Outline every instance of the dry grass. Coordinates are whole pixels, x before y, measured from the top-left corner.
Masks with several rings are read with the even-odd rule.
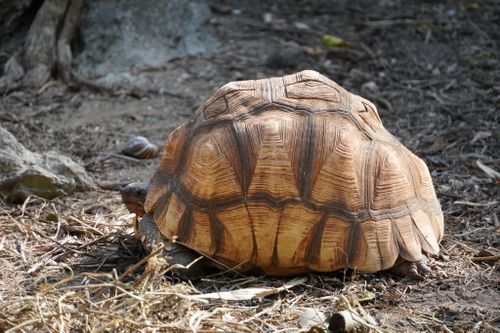
[[[453,260],[430,260],[436,272],[433,278],[418,284],[404,279],[395,281],[388,274],[360,275],[355,272],[344,272],[324,275],[314,274],[305,277],[305,282],[285,290],[273,289],[269,296],[242,301],[208,300],[199,295],[207,292],[228,291],[251,287],[280,288],[289,280],[227,274],[216,274],[194,282],[181,282],[162,272],[145,268],[145,263],[161,259],[153,254],[146,261],[132,234],[133,216],[122,207],[116,194],[109,192],[97,192],[68,197],[50,202],[37,198],[30,198],[21,206],[2,205],[0,213],[0,252],[2,269],[0,273],[0,332],[128,332],[132,331],[149,332],[179,331],[204,332],[220,331],[243,332],[305,332],[309,322],[302,315],[311,309],[327,318],[332,312],[349,308],[358,312],[372,331],[437,331],[450,332],[454,324],[436,317],[437,309],[420,307],[418,299],[438,288],[459,283],[474,288],[487,288],[499,280],[495,266],[471,262],[465,254],[474,250],[454,239],[445,241],[444,254],[457,258]],[[497,332],[494,327],[485,320],[470,324],[486,331]],[[326,329],[327,323],[317,325],[318,333]],[[379,322],[369,324],[372,316]]]

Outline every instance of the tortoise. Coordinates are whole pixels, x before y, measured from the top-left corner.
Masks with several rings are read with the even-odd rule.
[[[122,199],[129,210],[142,217],[135,230],[149,251],[162,242],[171,263],[187,264],[202,254],[221,265],[241,272],[262,273],[273,276],[288,276],[312,271],[327,272],[348,268],[366,272],[374,272],[388,269],[418,278],[430,271],[425,262],[425,254],[437,254],[443,233],[443,216],[426,163],[406,148],[384,128],[376,108],[370,101],[349,92],[330,79],[314,71],[308,70],[291,75],[266,79],[231,82],[223,86],[193,113],[192,117],[174,130],[167,139],[159,166],[149,183],[132,183],[122,190]],[[192,275],[201,274],[203,270],[191,268]]]

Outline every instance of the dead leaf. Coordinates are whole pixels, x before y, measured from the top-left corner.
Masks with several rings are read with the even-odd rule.
[[[368,291],[367,290],[359,300],[358,298],[358,302],[362,303],[363,302],[370,301],[374,299],[375,299],[375,294],[372,292]]]
[[[470,142],[472,144],[481,139],[487,138],[491,136],[492,134],[491,132],[487,131],[477,131],[474,136]]]
[[[432,154],[439,152],[447,148],[449,144],[449,143],[446,138],[440,137],[436,139],[435,139],[431,146],[428,148],[426,150],[427,153]]]
[[[490,177],[494,179],[496,182],[500,182],[500,173],[493,169],[485,165],[479,160],[477,160],[476,163],[477,166]]]
[[[289,289],[306,282],[308,278],[304,277],[293,279],[281,287],[275,288],[276,287],[258,288],[246,288],[238,289],[230,291],[209,293],[198,295],[189,295],[188,298],[192,298],[196,300],[205,299],[218,299],[223,300],[236,301],[249,300],[257,298],[262,298],[269,295],[276,294]]]
[[[307,329],[313,326],[319,326],[325,323],[326,319],[326,316],[321,312],[313,308],[305,308],[301,315],[299,317],[298,322],[300,327],[304,329]]]
[[[479,3],[475,2],[468,2],[461,6],[462,7],[467,10],[476,10],[480,8],[480,7]]]
[[[322,38],[322,44],[329,47],[350,47],[351,45],[345,40],[339,37],[333,35],[325,34]]]

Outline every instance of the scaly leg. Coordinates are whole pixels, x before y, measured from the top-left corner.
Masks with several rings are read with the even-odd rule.
[[[195,278],[204,274],[204,259],[196,262],[187,268],[182,268],[189,265],[199,258],[200,255],[186,247],[168,240],[161,235],[155,223],[151,214],[146,214],[136,225],[136,234],[139,239],[148,253],[150,253],[163,243],[164,249],[163,254],[167,259],[169,266],[179,265],[171,271],[176,275],[184,279]]]

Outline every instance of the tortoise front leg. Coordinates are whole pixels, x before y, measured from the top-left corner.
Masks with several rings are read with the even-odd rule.
[[[425,275],[429,274],[433,271],[426,265],[426,259],[422,259],[416,262],[412,262],[399,258],[396,262],[393,267],[389,269],[390,272],[400,276],[404,276],[416,280],[421,280],[419,281],[425,280]]]
[[[136,235],[143,245],[147,253],[151,253],[162,244],[164,245],[163,255],[166,259],[169,266],[176,266],[172,271],[174,275],[184,279],[189,279],[198,277],[204,274],[204,269],[205,263],[203,259],[196,262],[200,255],[182,245],[168,240],[161,234],[156,225],[151,214],[146,214],[141,220],[137,222],[135,227],[136,231]]]

